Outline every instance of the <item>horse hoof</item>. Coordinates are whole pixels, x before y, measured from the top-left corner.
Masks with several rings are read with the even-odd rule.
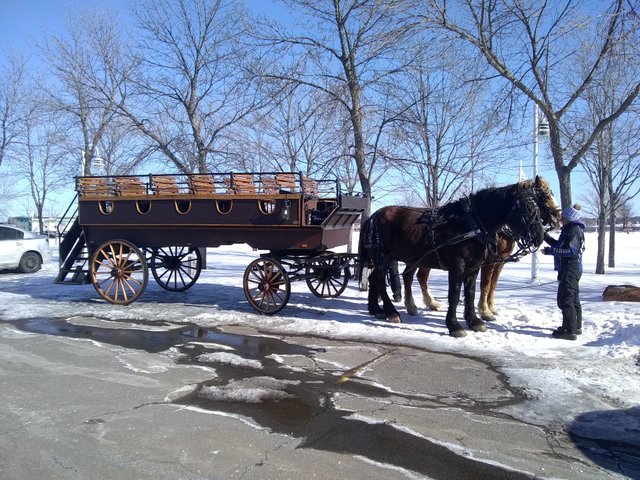
[[[463,329],[459,329],[450,332],[450,335],[455,338],[461,338],[466,337],[466,333]]]
[[[470,328],[472,331],[477,332],[486,332],[487,329],[485,324],[483,323],[476,323],[478,324],[471,325]]]
[[[481,319],[486,322],[492,322],[496,321],[496,317],[491,314],[484,313],[480,315]]]
[[[388,316],[387,315],[387,320],[391,323],[401,323],[401,318],[399,314],[392,314]]]
[[[407,311],[408,315],[413,316],[419,315],[418,314],[418,309],[414,307],[415,308],[407,308]]]
[[[374,317],[377,319],[385,319],[387,318],[384,312],[378,312],[374,314]]]

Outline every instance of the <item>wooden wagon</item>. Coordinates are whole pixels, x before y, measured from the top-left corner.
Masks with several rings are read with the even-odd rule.
[[[244,293],[251,306],[262,313],[272,314],[281,310],[289,301],[291,281],[305,280],[312,293],[320,297],[336,297],[343,292],[354,269],[357,256],[349,253],[335,253],[330,249],[346,245],[349,241],[352,227],[365,207],[365,199],[359,196],[342,194],[337,181],[318,181],[296,173],[233,173],[109,176],[85,176],[76,178],[77,195],[65,216],[75,219],[68,224],[59,226],[62,236],[59,259],[60,267],[56,284],[92,284],[100,296],[110,303],[126,305],[138,299],[148,284],[149,270],[158,284],[168,291],[184,291],[195,284],[203,267],[202,249],[228,244],[246,243],[256,249],[269,251],[247,265],[243,279]]]

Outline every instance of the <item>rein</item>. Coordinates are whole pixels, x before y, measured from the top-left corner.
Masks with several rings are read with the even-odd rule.
[[[539,208],[533,199],[518,193],[508,217],[508,221],[516,214],[523,225],[524,235],[519,235],[506,225],[502,228],[505,233],[517,242],[518,248],[514,253],[504,258],[499,257],[497,249],[497,243],[495,235],[490,235],[482,223],[478,214],[470,198],[466,196],[460,199],[462,209],[466,216],[471,230],[465,233],[453,237],[422,254],[411,266],[413,268],[417,267],[423,259],[432,254],[438,255],[438,250],[450,246],[475,238],[487,248],[492,263],[516,261],[538,249],[530,231],[535,224],[542,224]]]

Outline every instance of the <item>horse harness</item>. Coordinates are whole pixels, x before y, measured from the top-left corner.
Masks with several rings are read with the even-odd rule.
[[[481,221],[469,196],[462,197],[459,201],[463,212],[470,229],[468,232],[449,238],[421,255],[412,263],[412,267],[416,267],[429,255],[435,254],[439,267],[443,268],[438,250],[475,238],[487,248],[489,255],[486,261],[493,263],[517,261],[537,247],[531,236],[530,226],[535,223],[542,222],[538,206],[531,198],[519,196],[514,204],[509,216],[517,214],[523,223],[526,234],[522,237],[514,232],[506,225],[502,227],[501,233],[507,237],[516,241],[518,248],[515,253],[503,258],[498,253],[496,235],[489,234]],[[418,222],[427,224],[431,232],[435,226],[436,222],[440,220],[436,209],[426,209]],[[433,244],[434,240],[432,235],[429,243]],[[526,207],[526,214],[522,213]]]

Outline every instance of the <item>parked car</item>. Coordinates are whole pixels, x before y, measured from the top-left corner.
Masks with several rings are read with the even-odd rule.
[[[51,260],[52,253],[46,236],[41,236],[24,230],[11,225],[0,225],[0,269],[18,269],[25,273],[33,273],[39,270],[43,264]]]

